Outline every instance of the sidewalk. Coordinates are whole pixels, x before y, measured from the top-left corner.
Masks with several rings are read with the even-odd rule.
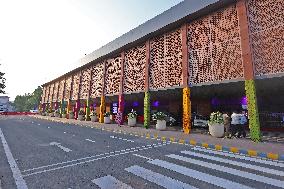
[[[284,144],[282,143],[265,142],[255,143],[249,139],[243,138],[239,139],[239,138],[230,139],[222,138],[216,138],[209,135],[199,134],[197,133],[185,134],[181,131],[171,131],[173,130],[159,131],[152,128],[146,129],[142,127],[131,127],[124,125],[120,127],[116,124],[104,124],[96,122],[72,120],[61,118],[45,116],[37,115],[33,115],[30,117],[52,121],[79,125],[93,127],[111,132],[115,132],[139,136],[151,139],[163,140],[167,140],[176,143],[188,145],[193,145],[218,150],[226,151],[230,152],[243,154],[251,156],[258,156],[258,157],[284,161]]]

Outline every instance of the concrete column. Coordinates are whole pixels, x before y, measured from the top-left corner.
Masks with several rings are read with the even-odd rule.
[[[241,42],[242,56],[244,72],[245,84],[245,88],[246,96],[248,100],[248,109],[249,121],[250,135],[252,140],[256,142],[260,141],[261,139],[259,117],[256,92],[254,77],[254,69],[253,64],[252,51],[250,41],[250,35],[248,15],[247,7],[246,2],[245,0],[239,0],[237,3],[237,9],[239,21]]]
[[[124,75],[124,68],[125,56],[125,52],[122,52],[121,55],[121,62],[122,60],[121,69],[120,86],[119,91],[119,95],[118,110],[117,117],[116,121],[117,121],[119,125],[122,125],[124,121],[124,100],[123,91]]]
[[[106,82],[105,84],[106,67],[106,61],[104,61],[103,76],[102,92],[101,97],[100,107],[99,120],[100,123],[104,123],[104,115],[106,107],[105,106],[105,86]]]
[[[188,85],[189,72],[188,71],[188,53],[187,34],[187,24],[186,24],[181,27],[182,40],[182,77],[183,97],[183,129],[184,133],[189,134],[191,130],[191,106],[190,93],[190,89]]]

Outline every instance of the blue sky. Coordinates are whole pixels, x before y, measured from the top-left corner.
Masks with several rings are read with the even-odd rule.
[[[182,1],[183,0],[24,0],[0,0],[0,70],[6,73],[7,85],[6,91],[13,101],[16,95],[31,92],[38,86],[67,72],[79,66],[78,60],[84,56],[84,54],[88,54],[125,33]]]

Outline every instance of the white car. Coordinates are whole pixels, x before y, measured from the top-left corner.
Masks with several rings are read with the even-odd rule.
[[[193,120],[193,126],[198,127],[208,127],[209,120],[207,120],[204,116],[198,115],[196,115],[194,116],[192,122]]]

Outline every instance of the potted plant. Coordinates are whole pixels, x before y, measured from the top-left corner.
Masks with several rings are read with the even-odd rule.
[[[173,126],[173,125],[176,121],[176,119],[172,117],[169,117],[169,125],[172,126]]]
[[[223,137],[224,133],[224,123],[222,113],[221,114],[218,110],[218,112],[212,112],[210,116],[209,125],[209,132],[212,136],[217,137]]]
[[[97,113],[94,111],[93,111],[90,113],[90,117],[92,122],[96,122],[97,120]]]
[[[83,110],[79,110],[78,115],[78,119],[81,121],[83,121],[85,116],[85,112]]]
[[[161,112],[158,112],[154,114],[153,113],[152,118],[153,120],[157,121],[156,125],[156,129],[159,130],[165,130],[166,128],[166,120],[165,120],[167,116],[165,113]]]
[[[108,124],[112,121],[110,121],[110,117],[111,113],[110,112],[106,112],[105,114],[104,112],[104,123]]]
[[[74,113],[75,112],[71,111],[69,113],[69,119],[74,119]]]
[[[49,115],[50,117],[54,117],[54,111],[53,110],[49,110]]]
[[[135,126],[136,125],[136,121],[137,115],[136,110],[135,112],[132,108],[132,111],[129,113],[128,114],[127,118],[128,116],[128,125],[131,126]]]
[[[47,110],[46,110],[42,112],[42,116],[46,116],[47,114]]]
[[[56,117],[60,117],[60,112],[57,108],[57,110],[55,110],[54,115]]]
[[[66,118],[66,115],[67,113],[65,109],[64,110],[63,109],[61,113],[62,115],[61,114],[62,118]]]

